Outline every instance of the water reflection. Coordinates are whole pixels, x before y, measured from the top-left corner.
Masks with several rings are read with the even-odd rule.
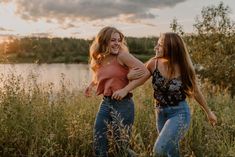
[[[9,79],[9,75],[14,74],[15,76],[19,76],[20,75],[24,81],[29,81],[28,79],[33,78],[31,77],[35,75],[37,83],[46,85],[50,83],[54,84],[55,89],[58,89],[60,85],[61,80],[64,78],[64,80],[65,84],[69,86],[69,88],[74,89],[84,89],[86,85],[87,85],[91,78],[91,73],[90,73],[88,65],[84,64],[39,64],[41,65],[35,64],[0,64],[0,71],[2,78],[1,78],[3,83],[8,77]]]

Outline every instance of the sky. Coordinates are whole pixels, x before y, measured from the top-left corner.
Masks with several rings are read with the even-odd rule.
[[[68,37],[89,39],[93,37],[105,26],[112,26],[117,28],[123,32],[125,36],[140,37],[146,37],[159,36],[160,33],[170,31],[170,24],[175,17],[186,33],[191,33],[194,31],[193,26],[196,16],[199,16],[203,7],[212,6],[212,5],[217,6],[222,0],[0,0],[0,36],[2,39],[10,35],[19,37],[26,36],[55,37]],[[235,22],[235,0],[223,0],[224,4],[230,7],[232,11],[230,18]]]

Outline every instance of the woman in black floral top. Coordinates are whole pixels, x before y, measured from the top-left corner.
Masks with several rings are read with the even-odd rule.
[[[188,104],[185,100],[187,96],[195,98],[195,99],[205,112],[208,118],[209,122],[213,125],[217,122],[217,118],[213,112],[209,108],[206,103],[205,99],[199,89],[196,79],[195,72],[188,53],[184,43],[181,37],[175,33],[163,33],[160,37],[155,47],[156,56],[148,61],[146,65],[148,69],[151,73],[152,79],[152,83],[154,91],[154,97],[156,101],[157,119],[157,127],[159,135],[155,143],[153,151],[155,155],[159,156],[174,157],[179,157],[179,142],[188,129],[190,121],[190,112]],[[129,71],[128,77],[130,80],[138,78],[141,74],[141,70],[137,69]]]

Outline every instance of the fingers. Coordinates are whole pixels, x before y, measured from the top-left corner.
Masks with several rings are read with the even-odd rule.
[[[91,92],[90,88],[86,88],[84,92],[84,94],[86,97],[90,97],[91,96]]]
[[[114,95],[113,94],[112,99],[119,100],[123,99],[122,98],[122,97],[118,95]]]
[[[210,124],[213,126],[215,126],[217,122],[217,118],[215,117],[211,117],[209,120]]]
[[[137,79],[143,76],[145,72],[144,71],[143,69],[137,67],[133,67],[135,68],[132,68],[129,72],[127,76],[129,80],[132,80]]]
[[[138,67],[134,67],[133,70],[139,70],[141,68]]]
[[[120,100],[123,99],[123,96],[118,93],[113,93],[112,97],[111,98],[116,100]]]
[[[84,92],[84,95],[87,96],[88,94],[87,88]]]
[[[86,92],[83,94],[87,97],[90,97],[91,96],[90,92]]]
[[[117,97],[115,93],[113,93],[111,97],[111,99],[116,99]]]
[[[214,127],[216,125],[216,121],[214,120],[210,120],[210,124]]]
[[[134,74],[135,73],[143,73],[143,70],[140,68],[136,67],[131,70]],[[133,70],[134,71],[132,71],[132,70]]]
[[[214,126],[217,124],[215,122],[211,122],[211,125]]]
[[[217,118],[213,111],[210,111],[208,114],[208,119],[211,125],[214,126],[215,126],[217,122]]]
[[[141,73],[138,74],[138,77],[141,77],[144,73],[142,70]]]

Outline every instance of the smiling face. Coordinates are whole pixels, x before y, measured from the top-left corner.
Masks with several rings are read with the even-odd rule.
[[[156,51],[156,56],[159,57],[163,57],[164,55],[164,50],[163,46],[164,42],[164,37],[161,35],[155,47],[154,46],[155,53]]]
[[[112,33],[109,44],[109,49],[111,54],[118,54],[118,52],[119,52],[122,41],[120,34],[116,32],[115,32],[113,33]]]
[[[118,54],[120,50],[121,51],[129,52],[128,48],[127,48],[124,35],[118,30],[116,28],[107,26],[100,30],[95,39],[90,47],[90,56],[96,63],[100,62],[107,56],[111,54]]]

